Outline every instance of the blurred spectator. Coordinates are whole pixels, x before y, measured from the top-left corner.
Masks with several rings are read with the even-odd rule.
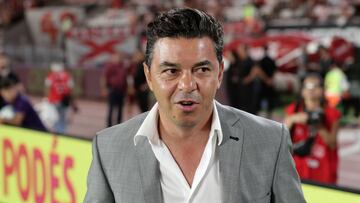
[[[331,64],[332,66],[333,61],[328,50],[328,49],[323,46],[319,46],[317,53],[319,57],[319,60],[315,62],[310,62],[309,60],[306,66],[306,72],[314,72],[320,74],[322,78],[324,78],[326,74],[330,69]]]
[[[264,57],[260,60],[259,65],[261,69],[261,71],[259,71],[258,76],[260,78],[261,82],[261,89],[259,92],[260,98],[258,102],[258,104],[261,108],[261,109],[266,111],[267,115],[269,115],[273,109],[274,107],[275,92],[274,88],[273,81],[274,74],[277,68],[275,61],[268,55],[268,48],[266,45],[264,48]]]
[[[238,55],[236,51],[233,50],[226,53],[226,58],[228,59],[230,64],[228,69],[227,69],[225,81],[226,81],[227,94],[229,99],[230,105],[236,108],[240,109],[240,97],[239,90],[241,79],[240,71],[241,65],[240,57]]]
[[[143,52],[139,50],[133,55],[133,62],[136,68],[134,83],[136,94],[136,98],[140,108],[141,112],[143,112],[148,111],[149,107],[149,90],[143,68],[144,56]]]
[[[122,108],[126,111],[123,111],[122,115],[126,120],[126,118],[130,118],[139,113],[138,111],[139,107],[137,102],[136,99],[135,78],[136,71],[136,67],[133,62],[135,56],[135,55],[125,57],[123,57],[125,61],[124,66],[125,68],[126,66],[126,81],[127,87],[126,92],[124,105],[123,106],[127,108]]]
[[[333,62],[329,52],[326,47],[320,46],[318,51],[320,58],[319,63],[320,67],[319,72],[323,78],[325,77],[326,73],[330,70],[330,66],[331,66]]]
[[[311,23],[323,25],[334,23],[340,26],[346,25],[353,16],[357,14],[355,7],[357,5],[356,1],[352,1],[344,0],[346,1],[330,0],[299,0],[287,1],[269,0],[260,8],[262,12],[263,16],[268,17],[270,14],[273,19],[284,19],[282,20],[291,19],[311,19]]]
[[[8,58],[4,53],[0,51],[0,81],[6,78],[10,78],[11,79],[15,82],[16,82],[19,89],[19,91],[22,87],[22,86],[18,77],[9,67],[9,63]],[[4,106],[5,104],[5,102],[1,95],[0,96],[0,108]]]
[[[325,100],[322,78],[317,74],[313,73],[305,76],[301,90],[301,97],[298,101],[291,104],[285,110],[286,114],[284,122],[287,127],[289,128],[293,144],[293,155],[298,173],[302,179],[308,179],[325,183],[335,184],[337,179],[337,168],[338,164],[337,145],[337,135],[339,127],[340,112],[335,108],[328,106]]]
[[[283,9],[281,11],[279,14],[281,18],[300,18],[306,16],[307,10],[308,9],[307,4],[305,1],[306,0],[292,0],[294,1],[289,1],[289,5]]]
[[[315,19],[317,23],[321,24],[325,24],[330,22],[330,17],[332,13],[332,9],[331,5],[329,5],[327,1],[319,1],[314,7],[312,11],[313,11],[312,14]]]
[[[354,6],[350,5],[349,1],[338,1],[332,0],[333,12],[334,13],[336,14],[336,18],[335,21],[337,25],[342,26],[346,24],[353,16],[355,12]]]
[[[308,55],[307,48],[306,44],[302,44],[301,47],[301,53],[297,60],[298,66],[297,70],[297,74],[298,78],[303,79],[307,72],[307,68],[309,61]]]
[[[107,96],[108,103],[108,107],[107,124],[108,127],[121,122],[122,118],[122,110],[127,90],[127,70],[126,64],[123,58],[123,53],[114,53],[111,57],[109,63],[105,65],[104,70],[104,74],[100,80],[100,84],[102,89],[102,95]],[[114,122],[114,116],[116,116],[116,120]]]
[[[325,76],[325,96],[329,106],[333,107],[337,107],[340,103],[343,97],[347,97],[347,95],[349,88],[349,83],[346,77],[346,76],[342,70],[337,64],[333,63],[330,67],[330,69]]]
[[[43,131],[47,131],[33,107],[28,98],[19,91],[18,86],[19,81],[18,81],[13,78],[8,77],[0,80],[0,92],[5,102],[5,106],[1,108],[0,119],[0,123],[10,124],[11,125]]]
[[[256,76],[253,72],[254,68],[254,61],[250,57],[248,51],[248,46],[241,44],[236,49],[227,53],[227,57],[230,62],[229,68],[226,73],[227,94],[230,102],[230,105],[237,108],[254,114],[257,113],[257,105],[254,103],[256,95],[260,92],[254,92],[254,81]]]
[[[3,78],[10,78],[17,82],[18,83],[20,83],[20,81],[17,75],[11,70],[9,66],[9,62],[8,58],[4,53],[0,52],[0,77]]]
[[[70,105],[76,113],[77,109],[78,110],[73,97],[72,91],[74,84],[73,80],[71,76],[65,69],[63,64],[59,62],[51,63],[51,71],[47,76],[45,81],[46,91],[47,98],[49,103],[55,105],[57,110],[59,118],[57,122],[56,121],[52,130],[56,133],[63,134],[66,132],[68,122],[67,120],[67,116]]]
[[[257,94],[260,92],[254,92],[253,87],[253,82],[255,78],[255,74],[252,71],[254,65],[254,61],[250,58],[248,51],[248,47],[245,45],[239,45],[236,50],[240,60],[239,72],[240,78],[240,85],[238,89],[239,99],[240,101],[239,108],[243,110],[253,114],[257,113],[256,107],[258,106],[254,103],[254,98],[255,94]]]

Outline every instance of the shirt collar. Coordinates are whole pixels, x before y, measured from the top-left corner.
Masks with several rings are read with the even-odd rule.
[[[134,145],[137,145],[138,140],[140,136],[142,136],[147,137],[150,143],[154,145],[160,145],[161,141],[159,137],[158,128],[158,103],[156,103],[149,112],[134,137]],[[220,121],[219,116],[216,105],[214,99],[213,106],[212,122],[210,132],[210,136],[212,136],[216,134],[218,138],[218,145],[222,144],[223,136]]]

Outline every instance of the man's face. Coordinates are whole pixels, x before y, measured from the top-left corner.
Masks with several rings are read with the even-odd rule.
[[[323,96],[323,88],[321,87],[319,79],[314,77],[311,77],[304,79],[302,91],[302,96],[304,99],[305,100],[320,101]]]
[[[11,103],[15,100],[18,93],[18,89],[16,85],[14,85],[14,86],[2,89],[0,92],[2,97],[3,97],[6,102]]]
[[[154,46],[151,68],[144,64],[144,69],[149,87],[154,93],[159,105],[159,110],[160,118],[171,122],[178,126],[187,127],[192,127],[201,123],[205,124],[209,119],[213,109],[213,101],[215,94],[221,83],[223,72],[223,64],[218,62],[215,52],[213,41],[207,37],[200,38],[162,38],[157,41]]]

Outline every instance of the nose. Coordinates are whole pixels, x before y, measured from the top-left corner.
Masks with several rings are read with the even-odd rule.
[[[197,84],[195,79],[191,71],[184,71],[179,80],[178,84],[178,88],[181,90],[185,92],[191,92],[193,91],[197,88]]]

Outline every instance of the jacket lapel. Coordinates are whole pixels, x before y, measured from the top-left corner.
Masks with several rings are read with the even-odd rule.
[[[219,113],[223,135],[223,140],[219,148],[219,164],[220,176],[222,181],[223,191],[223,202],[236,202],[240,199],[240,194],[238,193],[239,187],[239,180],[240,167],[242,151],[244,140],[244,130],[245,129],[233,126],[238,122],[239,122],[239,118],[235,116],[235,114],[221,105],[222,104],[217,104],[217,108]]]
[[[223,138],[221,145],[218,147],[219,153],[219,164],[220,176],[222,181],[223,191],[223,202],[238,202],[240,194],[238,193],[239,185],[239,178],[241,158],[244,139],[244,128],[234,126],[239,120],[231,110],[227,109],[217,102],[216,103],[222,128]],[[137,157],[139,165],[139,170],[144,196],[145,203],[156,203],[163,202],[160,180],[160,173],[159,164],[154,154],[148,141],[145,137],[141,137],[136,145]]]
[[[157,160],[154,154],[148,141],[144,136],[138,140],[136,147],[138,161],[139,165],[139,169],[142,186],[144,195],[144,199],[146,203],[156,203],[163,202],[162,195],[160,180],[160,174],[159,165]]]

